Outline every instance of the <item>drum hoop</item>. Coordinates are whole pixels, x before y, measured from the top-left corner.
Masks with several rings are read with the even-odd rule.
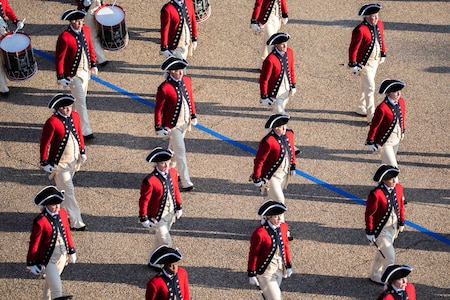
[[[125,19],[125,12],[123,8],[119,5],[114,5],[114,7],[117,7],[123,14],[123,15],[122,19],[118,20],[118,22],[114,24],[110,25],[104,24],[101,22],[99,20],[97,16],[101,9],[108,7],[113,7],[113,5],[109,4],[104,4],[98,8],[97,9],[95,12],[95,20],[102,26],[112,27],[115,26],[120,25]],[[114,14],[114,10],[113,8],[113,12]]]
[[[16,32],[15,34],[12,32],[8,32],[7,34],[3,36],[0,40],[0,48],[7,53],[22,53],[30,48],[31,48],[31,39],[29,35],[23,32]],[[18,37],[22,36],[26,38],[28,43],[23,45],[26,47],[20,49],[16,51],[10,51],[6,49],[3,48],[2,45],[6,38],[7,39],[11,39],[14,34],[14,39],[16,36]],[[12,39],[11,42],[13,42]],[[17,43],[17,41],[14,42]]]

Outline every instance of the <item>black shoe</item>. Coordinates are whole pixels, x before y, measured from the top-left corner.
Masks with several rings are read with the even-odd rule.
[[[298,156],[299,155],[301,151],[300,150],[297,146],[294,146],[295,152],[295,156]]]
[[[110,62],[107,60],[103,62],[98,64],[97,65],[101,67],[104,67]]]
[[[191,186],[187,187],[181,187],[181,192],[188,192],[194,190],[194,186]]]
[[[84,227],[76,228],[71,228],[71,231],[86,231],[86,226],[82,226]]]
[[[287,232],[288,240],[291,241],[294,239],[290,232],[290,231]]]
[[[82,137],[84,137],[84,140],[90,140],[95,138],[93,134],[90,134]]]
[[[67,296],[64,296],[52,299],[55,300],[72,300],[73,298],[73,296],[71,295]]]
[[[0,92],[0,95],[3,97],[8,97],[10,95],[10,91],[6,91],[8,92]]]

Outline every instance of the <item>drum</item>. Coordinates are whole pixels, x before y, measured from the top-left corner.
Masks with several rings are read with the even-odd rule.
[[[101,44],[103,49],[110,51],[116,51],[124,49],[128,43],[128,33],[126,28],[125,19],[125,13],[121,6],[116,5],[104,4],[97,9],[95,13],[95,18],[97,22],[98,26],[98,34],[100,38]]]
[[[209,4],[209,0],[194,0],[194,6],[196,19],[198,23],[200,23],[207,20],[209,17],[211,13],[211,9]]]
[[[38,68],[31,45],[31,39],[26,33],[10,32],[1,38],[0,47],[2,50],[4,58],[4,63],[6,70],[6,76],[13,81],[25,80],[30,78],[37,72]]]

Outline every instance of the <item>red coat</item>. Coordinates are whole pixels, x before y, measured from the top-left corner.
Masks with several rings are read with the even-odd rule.
[[[248,276],[256,276],[256,274],[260,275],[264,273],[276,249],[276,245],[273,244],[274,235],[270,235],[268,229],[269,225],[265,224],[260,226],[252,233],[250,241],[250,247],[248,259]],[[285,223],[281,223],[280,226],[282,238],[284,245],[284,250],[286,259],[285,266],[287,269],[292,267],[291,257],[289,247],[289,243],[287,234],[288,230],[288,225]]]
[[[405,289],[407,293],[408,297],[408,300],[416,300],[416,295],[415,288],[412,284],[408,283],[407,282]],[[388,289],[384,291],[378,296],[377,300],[396,300],[396,298],[389,292],[393,290],[394,289]]]
[[[367,141],[373,141],[378,144],[382,146],[386,141],[389,137],[393,130],[396,123],[395,118],[394,110],[392,109],[387,98],[378,105],[375,111],[370,127],[367,138]],[[406,110],[404,98],[400,98],[398,102],[402,116],[400,125],[403,133],[405,130],[405,124]]]
[[[365,215],[366,231],[367,234],[373,234],[376,236],[378,236],[387,220],[391,212],[394,208],[390,205],[385,193],[384,185],[381,183],[378,187],[371,191],[367,198],[366,205]],[[397,183],[395,187],[398,210],[397,219],[398,217],[398,226],[403,226],[405,221],[404,202],[404,197],[403,188],[401,184]]]
[[[273,3],[278,0],[272,1],[274,0],[256,0],[255,3],[252,15],[252,19],[256,19],[260,24],[264,24],[266,23],[271,11],[269,11],[269,9]],[[286,2],[286,0],[281,0],[280,3],[282,15],[283,19],[288,17],[288,10]]]
[[[156,96],[156,102],[154,114],[155,127],[159,126],[171,128],[175,127],[177,123],[180,112],[181,104],[182,102],[179,91],[176,89],[172,83],[176,82],[169,76],[167,80],[162,83],[158,88]],[[189,102],[191,118],[196,115],[196,110],[192,90],[192,79],[188,76],[183,76],[182,80],[186,88],[187,94],[189,98]]]
[[[280,138],[273,130],[265,136],[261,141],[258,148],[254,161],[254,167],[252,177],[255,178],[265,178],[270,179],[280,164],[282,155]],[[294,134],[292,130],[288,129],[286,132],[286,136],[288,137],[291,148],[291,167],[296,164],[294,140]]]
[[[13,22],[15,23],[19,20],[18,19],[15,13],[11,7],[10,6],[8,0],[0,0],[1,6],[1,15],[5,20],[8,19]]]
[[[53,252],[57,236],[57,231],[50,221],[53,219],[44,208],[44,210],[40,215],[34,219],[31,232],[28,252],[27,257],[27,265],[29,266],[41,264],[46,266]],[[72,239],[67,213],[64,209],[60,209],[59,215],[61,224],[63,225],[64,231],[62,235],[65,243],[68,250],[69,254],[75,253],[74,245]]]
[[[59,114],[55,113],[44,124],[40,142],[40,158],[41,162],[47,161],[51,164],[58,164],[60,158],[65,148],[65,142],[67,141],[68,133],[62,120],[62,118]],[[76,138],[77,138],[81,154],[85,154],[85,146],[81,128],[79,115],[76,111],[72,111],[73,126],[76,130],[72,132]]]
[[[349,48],[349,65],[352,64],[353,65],[358,64],[365,65],[374,47],[375,41],[374,33],[367,21],[363,21],[353,30],[352,35],[351,42]],[[381,56],[384,57],[386,56],[386,48],[384,38],[384,23],[380,20],[376,23],[379,29],[380,39],[379,41],[381,50]]]
[[[260,93],[263,98],[269,96],[275,98],[277,94],[282,78],[282,62],[275,49],[266,57],[266,58],[263,62],[262,69],[260,75]],[[288,71],[288,77],[290,74],[290,80],[291,88],[295,88],[296,83],[294,67],[294,56],[293,52],[291,48],[287,48],[286,55],[287,53]]]
[[[146,288],[146,293],[145,300],[169,300],[169,293],[166,281],[165,280],[165,275],[161,272],[148,281]],[[181,293],[183,300],[190,300],[190,295],[188,283],[188,276],[186,271],[183,267],[178,267],[178,279]],[[171,299],[176,299],[175,297]]]
[[[161,36],[160,43],[162,51],[167,50],[173,50],[177,48],[179,40],[182,30],[182,23],[180,22],[180,18],[181,10],[177,4],[172,0],[171,0],[162,7],[160,16],[161,26],[160,32]],[[192,0],[185,0],[190,22],[189,27],[192,41],[196,41],[198,36],[194,5]]]
[[[164,199],[165,192],[169,192],[169,189],[165,190],[162,180],[162,176],[156,169],[151,173],[142,181],[140,193],[139,206],[139,216],[142,217],[147,216],[149,219],[154,218],[159,221],[161,217],[166,202]],[[175,202],[174,205],[176,211],[182,209],[182,203],[178,183],[178,173],[175,168],[170,168],[169,171],[172,181],[174,195],[172,197]]]
[[[66,78],[75,76],[78,67],[81,60],[81,50],[83,47],[77,47],[82,44],[78,41],[78,37],[69,26],[58,38],[56,46],[55,59],[56,71],[58,79]],[[84,33],[86,44],[88,51],[86,54],[90,63],[90,67],[96,67],[96,57],[91,38],[89,26],[83,25],[82,30]]]

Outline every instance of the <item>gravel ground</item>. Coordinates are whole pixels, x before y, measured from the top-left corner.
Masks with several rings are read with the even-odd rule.
[[[287,108],[291,116],[290,127],[296,131],[296,144],[302,147],[297,166],[300,176],[294,177],[286,192],[288,210],[286,218],[296,239],[291,244],[295,275],[282,282],[283,299],[374,299],[383,288],[368,281],[368,272],[375,249],[367,245],[364,234],[364,206],[355,200],[364,199],[374,185],[371,178],[380,161],[379,157],[366,151],[364,142],[368,129],[364,120],[352,113],[359,83],[346,67],[351,31],[360,19],[357,14],[362,1],[288,1],[290,21],[282,30],[292,35],[290,44],[296,56],[297,94]],[[250,235],[259,222],[255,212],[263,199],[247,178],[252,171],[253,151],[265,132],[263,127],[269,111],[259,105],[258,74],[255,70],[261,37],[253,35],[249,26],[253,1],[211,1],[212,15],[206,22],[199,24],[199,48],[189,60],[188,74],[192,76],[199,123],[186,137],[190,170],[196,191],[182,194],[184,203],[183,218],[174,225],[172,232],[174,243],[184,256],[181,263],[189,272],[192,299],[257,299],[258,291],[247,284],[246,266]],[[146,281],[155,274],[145,266],[153,236],[137,224],[138,201],[140,182],[153,167],[143,160],[153,147],[168,144],[154,135],[152,106],[157,86],[164,80],[159,66],[163,59],[159,54],[159,13],[164,1],[130,1],[116,2],[125,8],[130,41],[123,51],[106,53],[111,61],[90,84],[88,101],[91,124],[96,137],[87,147],[88,161],[75,176],[76,194],[89,231],[73,233],[78,255],[78,264],[68,266],[62,275],[65,294],[73,294],[75,299],[144,299]],[[377,82],[385,78],[401,79],[408,83],[403,93],[407,106],[407,131],[398,156],[401,173],[400,179],[405,188],[407,198],[406,215],[410,224],[396,242],[397,262],[411,265],[415,269],[408,278],[415,284],[419,299],[450,298],[449,272],[450,207],[449,178],[449,49],[448,1],[413,1],[383,1],[381,15],[386,27],[387,61],[378,69]],[[37,74],[29,80],[10,82],[11,96],[0,98],[0,175],[1,183],[0,234],[0,299],[39,299],[43,283],[24,271],[31,222],[39,210],[31,204],[33,196],[50,182],[38,167],[39,141],[42,125],[51,113],[46,107],[48,100],[62,89],[56,84],[52,58],[58,34],[68,25],[58,20],[61,12],[74,6],[71,1],[9,0],[20,19],[26,18],[25,31],[31,36],[39,66]]]

